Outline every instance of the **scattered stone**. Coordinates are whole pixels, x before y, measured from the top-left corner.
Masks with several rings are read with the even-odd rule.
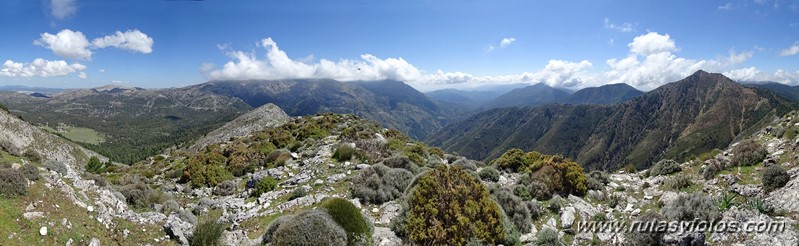
[[[94,212],[94,207],[92,206],[88,206],[87,209],[88,212]]]
[[[742,185],[736,183],[730,186],[730,190],[735,193],[744,196],[748,197],[752,197],[756,196],[761,193],[762,189],[761,187],[752,184]]]
[[[402,245],[402,242],[390,228],[382,227],[375,227],[374,232],[372,236],[374,245],[377,246],[398,246]]]
[[[320,179],[316,179],[316,181],[314,183],[315,186],[319,185],[323,185],[324,183],[324,181]]]
[[[332,175],[327,178],[327,183],[335,183],[339,181],[340,180],[344,179],[346,176],[345,174],[341,173],[333,175]]]
[[[43,213],[41,212],[27,212],[23,214],[23,217],[29,220],[32,220],[38,218],[43,217]]]
[[[641,213],[641,209],[636,209],[632,211],[631,214],[633,216],[637,216]]]
[[[42,236],[46,236],[48,232],[48,228],[46,227],[41,227],[39,231],[39,234]]]
[[[88,245],[91,246],[100,246],[101,244],[100,245],[100,240],[96,238],[92,238],[89,243]]]
[[[371,211],[371,212],[376,214],[380,212],[380,209],[378,208],[373,208]]]
[[[354,169],[359,170],[365,169],[371,166],[367,164],[359,164],[354,167],[356,168]]]
[[[571,228],[576,217],[575,216],[575,212],[576,212],[574,207],[566,207],[561,210],[561,219],[560,217],[561,223],[561,228],[565,229],[567,228]]]

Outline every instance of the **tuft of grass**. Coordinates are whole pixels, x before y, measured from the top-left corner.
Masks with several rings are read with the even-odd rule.
[[[224,231],[227,227],[227,224],[220,223],[214,220],[206,220],[197,225],[194,230],[193,236],[189,240],[189,245],[194,246],[219,246],[223,245],[220,240]]]

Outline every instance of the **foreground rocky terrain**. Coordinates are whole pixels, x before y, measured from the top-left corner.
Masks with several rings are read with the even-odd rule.
[[[130,166],[107,163],[105,158],[45,132],[3,112],[0,116],[4,169],[22,170],[27,165],[34,165],[42,179],[26,181],[27,194],[0,199],[2,221],[11,222],[0,226],[0,244],[97,245],[149,245],[198,244],[205,235],[217,234],[222,245],[258,245],[276,241],[289,214],[300,218],[311,210],[324,210],[324,203],[332,198],[343,198],[357,208],[368,223],[368,236],[348,243],[358,245],[398,245],[422,242],[412,228],[402,227],[414,222],[409,209],[426,184],[424,177],[452,170],[461,170],[487,192],[498,207],[503,221],[500,238],[471,238],[469,244],[493,243],[531,245],[646,245],[659,238],[670,244],[697,245],[798,245],[797,223],[799,207],[794,201],[799,193],[798,115],[795,111],[774,119],[765,128],[723,150],[715,150],[682,163],[664,159],[648,170],[637,170],[632,166],[616,172],[583,171],[578,165],[559,157],[512,149],[489,163],[473,161],[412,141],[400,133],[348,115],[321,115],[289,118],[274,105],[265,105],[213,132],[190,148],[173,150]],[[582,222],[607,221],[627,223],[655,218],[666,220],[787,221],[785,230],[778,233],[677,233],[649,234],[604,231],[588,232],[581,230]],[[785,174],[771,177],[764,184],[763,173],[778,166]],[[546,178],[552,170],[564,170],[566,179],[555,181]],[[215,224],[221,225],[219,230],[208,230]]]

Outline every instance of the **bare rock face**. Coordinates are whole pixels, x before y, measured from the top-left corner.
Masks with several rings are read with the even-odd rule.
[[[215,130],[209,133],[204,137],[196,141],[194,145],[189,148],[191,150],[199,150],[211,144],[216,143],[223,142],[235,137],[242,137],[247,136],[255,132],[271,127],[279,126],[288,122],[290,118],[286,113],[277,106],[273,104],[266,104],[243,115]]]

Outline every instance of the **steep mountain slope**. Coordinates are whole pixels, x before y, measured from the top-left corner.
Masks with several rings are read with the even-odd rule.
[[[219,128],[214,130],[197,140],[189,149],[194,150],[200,150],[210,144],[226,141],[232,138],[236,138],[248,136],[254,132],[260,131],[266,128],[279,126],[288,122],[290,117],[278,107],[273,104],[267,104],[242,115]]]
[[[254,108],[267,103],[273,103],[282,108],[291,116],[309,115],[328,112],[344,114],[354,114],[367,119],[376,121],[387,127],[396,128],[416,138],[422,138],[448,124],[452,116],[461,114],[458,110],[435,102],[406,84],[398,81],[340,82],[334,80],[314,79],[306,80],[246,81],[214,81],[187,88],[196,91],[239,98]]]
[[[563,89],[551,87],[543,83],[538,83],[538,84],[516,89],[501,95],[483,105],[482,109],[487,109],[503,107],[515,107],[538,106],[560,101],[569,96],[570,92]]]
[[[34,124],[56,128],[80,127],[94,130],[106,139],[98,145],[90,144],[82,145],[120,162],[131,163],[155,154],[168,147],[192,140],[251,109],[251,107],[238,99],[179,88],[175,89],[152,90],[111,86],[101,88],[73,90],[43,98],[14,92],[0,92],[0,102],[10,108],[11,112]]]
[[[585,105],[557,105],[535,108],[496,109],[475,115],[460,123],[451,125],[428,139],[428,143],[471,158],[484,160],[495,157],[510,148],[519,148],[553,154],[561,154],[574,159],[590,169],[618,167],[630,163],[640,167],[648,167],[654,161],[663,158],[674,158],[681,159],[726,146],[737,137],[761,126],[774,116],[781,115],[793,108],[795,104],[770,92],[744,87],[721,75],[699,71],[685,79],[666,85],[623,103],[609,106]]]
[[[577,91],[560,101],[561,103],[578,104],[612,104],[626,101],[632,98],[643,94],[643,92],[638,90],[631,86],[622,83],[620,84],[613,84],[603,85],[599,87],[591,87],[582,89]]]
[[[443,102],[449,103],[473,110],[477,108],[503,94],[497,91],[469,91],[454,89],[443,89],[424,93],[434,99]]]
[[[779,83],[773,82],[766,82],[764,83],[756,83],[744,84],[744,86],[756,88],[760,88],[771,91],[779,95],[784,97],[795,101],[799,100],[799,86],[791,86]]]

